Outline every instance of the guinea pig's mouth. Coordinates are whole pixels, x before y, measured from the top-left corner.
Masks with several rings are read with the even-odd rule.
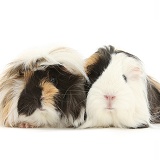
[[[47,110],[41,107],[37,109],[41,110],[39,111],[45,111]]]
[[[104,109],[111,111],[115,110],[115,108],[111,107],[107,107]]]

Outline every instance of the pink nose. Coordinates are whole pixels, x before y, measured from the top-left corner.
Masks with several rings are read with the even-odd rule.
[[[111,101],[115,99],[115,96],[111,95],[107,95],[103,96],[108,100]]]

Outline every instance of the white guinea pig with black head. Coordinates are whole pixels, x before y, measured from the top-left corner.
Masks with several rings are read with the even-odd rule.
[[[150,123],[150,116],[149,105],[147,96],[147,77],[141,62],[137,57],[133,55],[123,51],[117,50],[111,46],[101,48],[94,54],[86,60],[86,72],[91,82],[91,84],[86,85],[86,89],[88,93],[86,105],[86,116],[87,114],[86,122],[80,128],[101,127],[109,127],[132,128],[141,128],[148,127]]]
[[[22,55],[20,58],[9,64],[8,68],[3,74],[0,79],[0,121],[3,126],[18,127],[22,127],[26,128],[31,127],[76,127],[83,123],[84,119],[85,105],[85,101],[86,97],[84,89],[84,84],[87,78],[83,65],[83,60],[76,51],[72,49],[63,47],[61,48],[56,48],[52,50],[48,51],[35,51],[29,54]]]

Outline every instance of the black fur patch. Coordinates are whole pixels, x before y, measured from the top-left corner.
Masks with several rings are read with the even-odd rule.
[[[19,114],[23,114],[27,116],[30,116],[37,108],[41,108],[41,104],[40,100],[42,93],[42,88],[40,88],[40,83],[43,78],[46,77],[46,73],[43,71],[35,71],[33,75],[31,77],[29,81],[26,85],[25,89],[22,92],[19,98],[18,105],[18,112]]]
[[[85,102],[86,96],[84,88],[84,81],[85,81],[83,77],[77,75],[73,75],[73,74],[66,70],[66,68],[60,65],[54,65],[47,67],[43,72],[42,70],[36,71],[34,73],[31,77],[27,84],[25,88],[22,92],[19,99],[18,104],[18,112],[19,114],[23,114],[28,116],[32,114],[37,108],[41,108],[41,103],[40,99],[42,92],[42,88],[40,87],[40,83],[45,77],[46,81],[48,81],[52,83],[59,90],[58,94],[53,97],[53,101],[55,102],[54,108],[55,106],[59,112],[60,112],[63,118],[64,114],[65,116],[69,116],[70,113],[73,119],[79,118],[78,117],[82,108],[83,107],[85,107]]]
[[[111,56],[109,51],[105,48],[101,48],[94,54],[97,54],[98,58],[98,60],[94,64],[87,66],[87,70],[89,71],[88,74],[89,80],[90,78],[90,83],[86,82],[85,89],[87,93],[88,93],[88,92],[92,85],[98,78],[108,66],[111,60]]]
[[[110,46],[106,46],[103,48],[99,48],[97,52],[94,54],[97,54],[98,59],[96,63],[93,64],[86,67],[89,72],[88,71],[88,76],[90,80],[90,83],[86,82],[85,88],[86,92],[87,94],[92,85],[100,76],[103,72],[108,66],[111,61],[111,55],[114,54],[123,53],[127,55],[129,57],[136,58],[134,59],[139,60],[139,58],[127,52],[122,51],[120,50],[116,50],[113,46],[109,45]]]
[[[129,57],[131,57],[139,61],[141,60],[136,56],[129,53],[121,50],[116,50],[115,48],[114,53],[118,54],[119,53],[123,53],[127,55]]]
[[[52,66],[48,68],[50,79],[56,78],[55,79],[55,84],[56,88],[58,88],[60,94],[59,94],[55,97],[56,101],[55,102],[55,106],[60,113],[61,113],[62,117],[65,115],[65,116],[69,116],[71,113],[71,117],[72,115],[73,119],[77,119],[79,115],[82,108],[85,107],[86,94],[85,93],[84,86],[84,82],[85,82],[84,78],[77,75],[74,75],[67,71],[64,67],[59,65],[60,66]]]

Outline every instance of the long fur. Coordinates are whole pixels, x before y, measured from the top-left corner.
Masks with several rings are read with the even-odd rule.
[[[84,70],[84,61],[76,51],[70,48],[61,47],[59,48],[54,48],[50,50],[35,50],[31,52],[23,54],[20,57],[9,64],[6,69],[1,75],[0,80],[0,122],[2,126],[19,127],[67,127],[72,126],[76,127],[84,122],[85,102],[84,81],[89,80]],[[49,76],[55,76],[56,74],[57,78],[61,77],[60,82],[53,82],[52,84],[53,78]],[[64,84],[65,90],[59,87],[59,83]],[[74,82],[76,84],[71,84]],[[61,107],[57,105],[61,105]]]
[[[149,76],[147,77],[148,85],[148,100],[150,105],[151,121],[153,123],[160,123],[160,83],[153,79],[155,78]]]
[[[88,94],[87,98],[86,111],[87,118],[86,121],[80,128],[101,127],[109,127],[111,126],[125,128],[139,128],[148,127],[150,124],[150,108],[148,100],[148,91],[147,87],[148,85],[147,76],[144,69],[142,64],[138,57],[128,53],[120,50],[116,50],[112,45],[107,47],[101,48],[89,58],[86,61],[85,69],[87,74],[90,79],[91,83],[86,85],[86,91]],[[110,96],[115,98],[111,101],[105,98]]]

